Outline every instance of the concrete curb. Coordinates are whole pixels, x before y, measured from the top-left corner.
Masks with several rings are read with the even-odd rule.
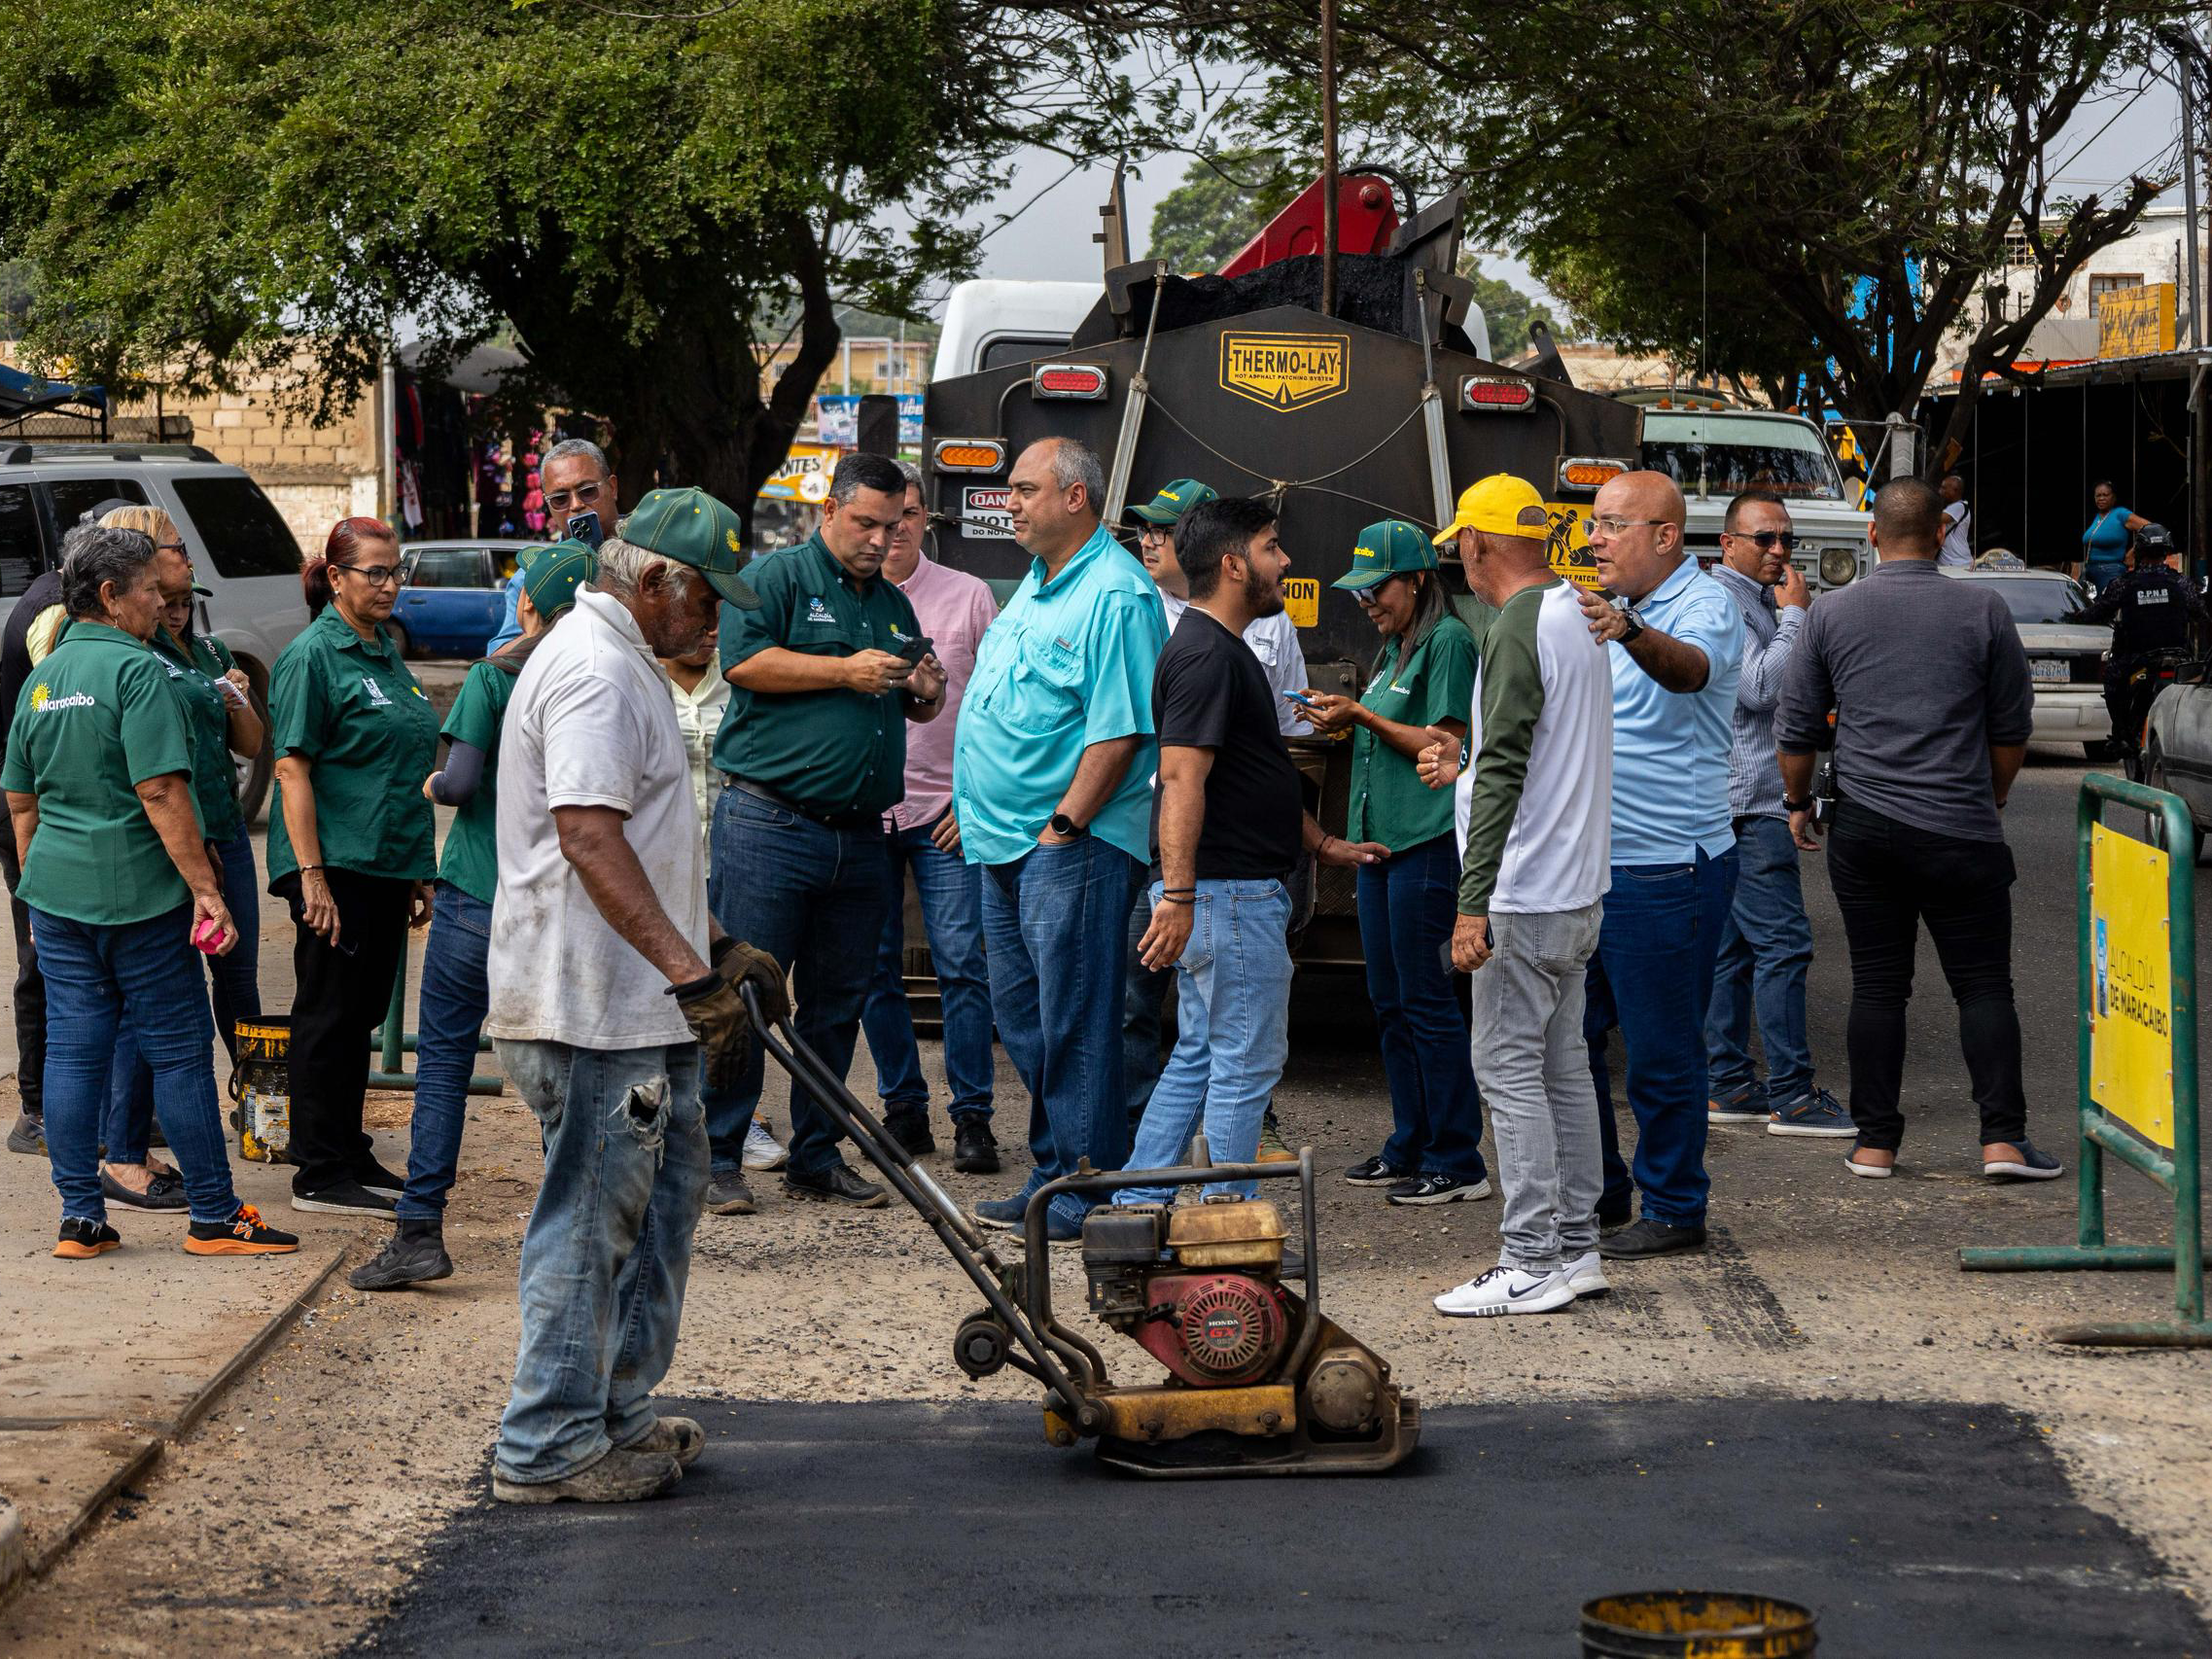
[[[199,1426],[232,1385],[259,1362],[293,1324],[347,1259],[351,1246],[341,1246],[308,1284],[294,1295],[188,1400],[178,1413],[119,1465],[59,1531],[35,1553],[31,1550],[20,1511],[0,1496],[0,1605],[4,1605],[30,1577],[44,1576],[96,1521],[112,1500],[142,1477],[158,1462],[168,1444],[179,1442]]]

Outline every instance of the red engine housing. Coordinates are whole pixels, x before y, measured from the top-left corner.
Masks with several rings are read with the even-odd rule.
[[[1130,1334],[1182,1382],[1199,1388],[1235,1386],[1261,1380],[1272,1369],[1287,1344],[1292,1322],[1287,1298],[1279,1285],[1244,1273],[1164,1274],[1147,1280],[1144,1297],[1146,1313]]]

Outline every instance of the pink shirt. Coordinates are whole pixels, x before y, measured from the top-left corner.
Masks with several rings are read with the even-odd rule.
[[[939,565],[923,554],[914,573],[898,586],[915,609],[923,633],[933,641],[933,653],[947,673],[946,706],[933,721],[906,728],[905,798],[890,812],[891,823],[899,830],[932,825],[951,804],[955,732],[962,697],[975,665],[978,643],[999,613],[997,601],[989,585],[974,576]]]

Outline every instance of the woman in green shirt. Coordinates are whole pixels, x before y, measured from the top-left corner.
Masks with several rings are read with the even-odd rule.
[[[397,1230],[378,1254],[349,1277],[354,1288],[380,1290],[447,1278],[453,1268],[442,1242],[442,1213],[457,1172],[467,1092],[488,1006],[487,960],[497,867],[495,775],[502,721],[522,667],[553,624],[573,607],[577,587],[597,571],[593,551],[579,542],[566,542],[526,553],[516,613],[522,637],[471,668],[441,731],[450,742],[445,768],[429,775],[420,788],[426,800],[456,808],[440,860],[420,980],[416,1077],[406,1182],[397,1200]]]
[[[434,817],[420,786],[435,758],[439,720],[381,625],[397,600],[400,557],[396,533],[376,519],[353,516],[333,527],[323,556],[306,562],[301,584],[313,620],[277,657],[269,698],[274,730],[276,798],[268,832],[269,890],[287,900],[295,921],[295,991],[289,1044],[294,1209],[343,1214],[393,1214],[402,1180],[377,1162],[362,1123],[370,1034],[386,1012],[408,929],[427,920],[435,860]]]
[[[1456,996],[1448,957],[1459,874],[1451,795],[1425,788],[1415,767],[1435,727],[1461,741],[1467,728],[1477,654],[1473,636],[1452,612],[1430,540],[1412,525],[1389,520],[1361,531],[1352,571],[1333,585],[1351,591],[1384,641],[1374,673],[1358,700],[1311,691],[1311,724],[1324,732],[1352,731],[1354,748],[1345,837],[1388,846],[1390,858],[1356,871],[1356,900],[1367,978],[1391,1100],[1394,1129],[1380,1153],[1347,1172],[1350,1183],[1385,1187],[1392,1205],[1431,1205],[1491,1195],[1480,1146],[1482,1122],[1463,1011]]]

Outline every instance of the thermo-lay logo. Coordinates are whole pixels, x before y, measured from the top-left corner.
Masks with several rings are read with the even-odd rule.
[[[1226,390],[1279,411],[1296,410],[1335,396],[1348,389],[1349,336],[1338,335],[1302,335],[1227,332],[1222,335],[1219,384]]]

